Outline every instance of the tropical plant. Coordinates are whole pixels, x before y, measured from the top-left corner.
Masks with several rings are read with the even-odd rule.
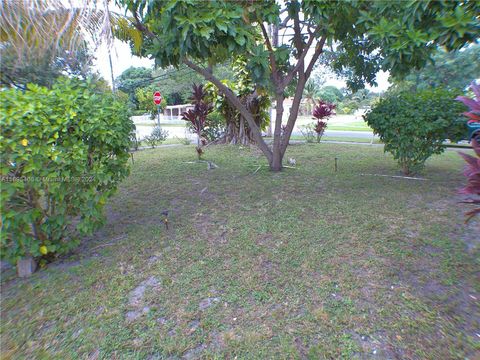
[[[270,117],[269,110],[271,103],[269,96],[264,88],[256,88],[255,85],[249,77],[249,73],[246,67],[246,60],[242,57],[238,57],[233,61],[232,68],[234,73],[233,80],[225,79],[221,82],[229,87],[237,98],[249,111],[252,115],[255,123],[261,130],[265,130],[270,122]],[[213,83],[206,83],[206,89],[208,98],[212,103],[216,112],[218,112],[224,119],[224,127],[223,142],[230,144],[241,144],[246,145],[251,143],[255,143],[255,139],[248,123],[242,115],[230,102],[226,96],[215,87]]]
[[[477,85],[474,80],[470,86],[470,88],[474,95],[474,97],[470,98],[466,96],[458,96],[455,100],[460,101],[469,107],[469,111],[463,113],[468,119],[468,123],[474,123],[480,122],[480,85]]]
[[[2,179],[1,193],[2,223],[2,234],[0,242],[1,257],[13,263],[23,258],[49,256],[64,253],[78,245],[80,236],[90,233],[104,222],[103,208],[107,200],[115,191],[118,184],[128,173],[127,161],[129,157],[130,137],[133,127],[125,104],[116,100],[112,94],[96,93],[93,85],[89,83],[62,79],[50,89],[31,84],[26,91],[11,89],[0,92],[2,112],[0,118],[1,131],[0,146],[2,153],[0,168]]]
[[[318,105],[313,109],[312,115],[316,122],[314,125],[314,130],[316,133],[316,139],[319,144],[322,137],[327,126],[327,122],[330,117],[336,113],[334,112],[336,105],[323,101],[319,101]]]
[[[10,86],[24,87],[33,77],[27,70],[30,69],[43,80],[49,75],[41,72],[41,68],[51,71],[59,67],[58,60],[66,61],[67,72],[72,70],[71,65],[77,66],[77,60],[81,58],[83,63],[87,63],[92,60],[92,53],[86,50],[89,45],[97,46],[103,43],[107,44],[109,49],[112,44],[114,36],[124,41],[130,41],[133,49],[137,54],[140,49],[142,39],[140,31],[132,25],[132,19],[109,10],[107,1],[85,0],[74,1],[52,0],[31,1],[7,0],[0,0],[0,6],[1,15],[0,20],[1,29],[0,34],[0,52],[2,59],[2,82]],[[23,76],[13,78],[8,74],[16,74]],[[26,77],[27,82],[22,82],[22,77]],[[49,86],[51,81],[47,78]]]
[[[315,125],[314,128],[314,130],[316,134],[316,139],[317,143],[320,143],[322,137],[327,126],[327,122],[325,121],[318,120]]]
[[[460,153],[467,163],[464,174],[468,179],[468,185],[461,190],[460,192],[464,194],[475,195],[478,199],[471,199],[464,202],[474,204],[480,204],[480,179],[480,145],[478,139],[473,138],[471,143],[476,155],[476,157],[464,153]],[[455,99],[462,102],[469,107],[469,111],[462,113],[469,119],[467,123],[480,123],[480,85],[478,85],[473,81],[470,88],[474,94],[474,98],[470,98],[465,96],[460,96]],[[480,214],[480,207],[472,210],[466,213],[468,222],[473,216]]]
[[[394,157],[399,163],[406,175],[417,172],[423,167],[426,160],[433,154],[441,154],[444,150],[443,142],[446,138],[454,142],[458,141],[465,137],[466,130],[465,123],[460,114],[464,109],[463,105],[453,100],[457,93],[453,91],[439,88],[434,90],[427,90],[415,93],[407,92],[389,96],[381,100],[364,118],[367,123],[380,138],[385,145],[384,151],[392,153]]]
[[[460,155],[464,158],[467,163],[464,173],[468,180],[467,186],[460,190],[460,193],[469,195],[473,195],[477,197],[476,199],[465,200],[464,203],[473,204],[480,204],[480,145],[475,138],[472,141],[472,146],[476,154],[476,157],[465,153],[460,152]],[[467,222],[474,216],[480,214],[480,207],[478,207],[466,213],[467,218],[466,221]]]
[[[182,119],[190,122],[194,129],[197,135],[197,145],[196,149],[199,161],[203,153],[202,147],[202,143],[201,139],[207,117],[213,110],[212,104],[206,101],[206,93],[204,89],[203,85],[192,84],[192,96],[191,100],[194,106],[194,109],[189,109],[182,114]]]
[[[310,113],[312,109],[316,104],[316,100],[319,96],[318,95],[320,89],[317,83],[311,78],[306,82],[304,90],[304,96],[306,100],[307,106],[307,111]]]
[[[125,5],[135,20],[135,26],[145,35],[141,53],[155,58],[157,64],[162,67],[186,65],[214,84],[248,124],[257,145],[266,157],[273,171],[282,170],[282,160],[295,124],[305,85],[317,61],[324,53],[328,45],[335,42],[338,55],[329,64],[337,71],[346,70],[347,84],[352,88],[363,87],[366,82],[373,85],[378,69],[389,70],[393,74],[406,74],[411,68],[424,66],[438,45],[445,45],[449,50],[458,49],[468,42],[474,42],[478,37],[478,2],[472,0],[460,2],[444,2],[426,1],[421,3],[400,1],[364,2],[331,1],[327,2],[305,1],[217,1],[203,2],[201,7],[194,1],[157,1],[148,3],[143,0],[117,0]],[[236,58],[242,56],[247,60],[246,68],[256,89],[263,87],[275,96],[276,110],[274,137],[271,148],[265,141],[252,113],[238,98],[234,91],[212,73],[212,66]],[[293,90],[294,96],[285,134],[281,134],[285,98],[289,90]],[[269,36],[268,27],[281,30],[287,28],[291,29],[290,41],[280,42],[277,30]]]

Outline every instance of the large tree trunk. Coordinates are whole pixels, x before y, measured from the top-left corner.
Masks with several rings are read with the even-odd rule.
[[[232,114],[224,114],[226,121],[226,126],[225,133],[223,139],[220,143],[233,144],[231,145],[240,144],[247,145],[252,144],[256,144],[255,139],[248,125],[243,117],[239,115],[235,110]]]

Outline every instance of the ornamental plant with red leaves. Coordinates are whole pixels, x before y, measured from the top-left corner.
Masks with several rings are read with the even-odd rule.
[[[477,197],[476,199],[471,199],[464,201],[464,203],[475,204],[480,204],[480,145],[476,139],[472,139],[472,146],[476,154],[476,157],[471,155],[460,152],[460,155],[464,158],[467,163],[463,174],[468,178],[467,186],[461,189],[460,193],[469,195],[473,195]],[[470,87],[476,97],[472,99],[468,97],[462,96],[457,97],[456,100],[461,101],[470,108],[470,111],[463,113],[468,119],[468,123],[476,122],[480,122],[480,86],[472,82]],[[474,216],[480,214],[480,206],[464,214],[467,216],[466,223]]]
[[[471,195],[475,195],[479,198],[475,199],[471,199],[464,201],[464,203],[475,204],[480,204],[480,144],[474,139],[472,141],[472,146],[476,154],[476,157],[471,155],[460,152],[460,155],[464,158],[468,165],[465,167],[464,174],[468,180],[467,186],[458,191],[463,194]],[[478,207],[466,213],[467,218],[466,221],[467,222],[474,216],[480,214],[480,207]]]
[[[197,134],[197,145],[196,149],[199,160],[203,153],[201,139],[201,135],[203,131],[208,114],[213,111],[213,106],[205,101],[206,93],[204,90],[203,85],[199,85],[193,84],[192,89],[192,98],[191,98],[194,108],[188,110],[182,114],[182,120],[190,121]]]
[[[468,118],[469,118],[468,123],[475,122],[480,122],[480,85],[478,85],[474,82],[471,82],[470,88],[473,92],[475,94],[475,98],[471,98],[464,96],[457,96],[456,100],[460,101],[470,108],[470,111],[462,113]]]
[[[330,116],[335,115],[334,108],[335,110],[336,105],[324,101],[320,101],[313,110],[312,115],[315,120],[317,120],[315,124],[314,130],[317,135],[317,142],[319,142],[327,126],[327,121]]]

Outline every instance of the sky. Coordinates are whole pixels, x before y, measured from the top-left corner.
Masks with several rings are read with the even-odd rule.
[[[145,67],[149,68],[154,66],[154,61],[147,58],[141,58],[132,55],[128,44],[119,40],[115,39],[114,44],[111,50],[113,71],[115,79],[124,71],[130,67]],[[94,62],[94,66],[105,79],[111,84],[111,80],[110,67],[108,57],[108,47],[104,44],[102,44],[95,53],[96,61]]]
[[[111,51],[112,57],[112,64],[114,76],[116,78],[124,71],[130,67],[153,67],[154,61],[147,58],[140,58],[132,55],[129,45],[119,40],[115,40]],[[111,84],[111,79],[109,62],[108,57],[108,49],[106,45],[101,45],[95,53],[96,60],[94,64],[95,67],[104,78]],[[377,92],[385,91],[388,87],[390,85],[388,81],[388,73],[382,72],[377,73],[377,80],[378,86],[374,88],[367,85],[366,88],[372,91]],[[338,88],[345,87],[345,82],[336,78],[330,78],[324,85],[332,85],[338,87]]]

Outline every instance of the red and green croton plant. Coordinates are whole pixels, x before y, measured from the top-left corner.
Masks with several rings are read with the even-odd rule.
[[[468,178],[468,182],[466,186],[460,190],[460,193],[475,196],[477,198],[464,201],[465,203],[476,204],[480,204],[480,144],[474,137],[472,140],[472,146],[477,156],[468,155],[470,154],[460,153],[467,163],[465,168],[464,175]],[[455,99],[462,102],[470,108],[468,112],[462,113],[469,119],[468,123],[476,122],[480,123],[480,86],[473,81],[470,88],[473,92],[475,97],[473,99],[465,96],[460,96]],[[480,206],[466,213],[467,218],[466,222],[476,215],[480,215]]]
[[[204,89],[203,85],[192,84],[192,95],[191,100],[195,108],[188,110],[182,114],[182,119],[186,121],[190,121],[197,135],[197,145],[196,149],[199,161],[203,153],[201,137],[205,124],[208,114],[212,112],[213,108],[212,104],[205,101],[206,93]]]

